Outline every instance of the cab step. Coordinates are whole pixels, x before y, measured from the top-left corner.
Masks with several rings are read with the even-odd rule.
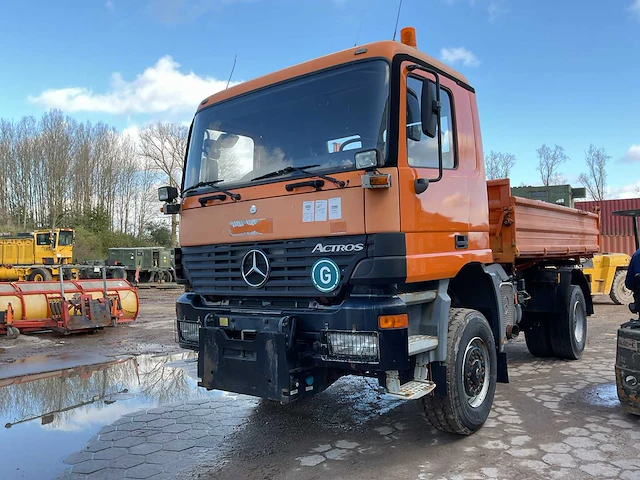
[[[399,390],[396,392],[388,392],[388,394],[394,397],[405,400],[412,400],[420,398],[428,394],[434,390],[436,386],[436,383],[426,380],[425,381],[419,380],[412,380],[400,386]]]
[[[424,335],[410,335],[408,339],[408,350],[409,356],[417,355],[418,354],[436,349],[438,345],[438,338],[434,336]]]

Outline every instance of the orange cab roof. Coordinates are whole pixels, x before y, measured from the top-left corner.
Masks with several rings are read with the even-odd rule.
[[[392,60],[396,54],[405,54],[410,55],[430,65],[463,83],[469,85],[468,81],[463,75],[435,59],[414,48],[395,41],[381,41],[351,48],[324,56],[247,81],[207,97],[201,104],[199,109],[205,108],[210,105],[239,95],[296,77],[333,66],[367,58],[385,58]],[[366,52],[355,55],[356,51],[366,50]]]

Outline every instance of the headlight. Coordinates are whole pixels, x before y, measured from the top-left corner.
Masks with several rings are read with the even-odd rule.
[[[355,161],[357,169],[363,169],[374,168],[378,166],[378,155],[377,150],[371,150],[367,151],[359,152],[355,154]]]
[[[377,332],[352,332],[330,331],[326,333],[327,347],[326,360],[362,363],[379,363],[379,345]]]
[[[200,325],[199,322],[192,322],[188,321],[178,320],[177,323],[178,339],[179,343],[188,344],[197,347],[199,343],[199,329]]]

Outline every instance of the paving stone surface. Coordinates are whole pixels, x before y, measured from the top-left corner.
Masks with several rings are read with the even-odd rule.
[[[400,402],[379,395],[362,379],[349,380],[307,402],[283,406],[242,396],[223,396],[182,402],[132,413],[106,426],[79,451],[65,458],[64,480],[147,478],[175,480],[198,476],[222,480],[244,478],[294,478],[302,480],[329,478],[372,478],[435,480],[542,478],[547,479],[566,479],[619,478],[625,480],[640,480],[640,419],[623,413],[615,396],[613,361],[615,354],[615,336],[610,334],[588,348],[580,361],[532,358],[521,338],[509,347],[511,384],[498,384],[493,408],[484,427],[470,437],[447,435],[432,429],[420,416],[420,402]]]

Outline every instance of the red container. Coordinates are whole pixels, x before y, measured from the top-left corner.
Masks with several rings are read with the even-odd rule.
[[[629,217],[613,216],[612,212],[621,210],[640,209],[640,198],[633,198],[629,199],[621,199],[598,201],[575,202],[575,208],[593,213],[599,207],[601,218],[600,228],[601,232],[600,244],[602,253],[625,253],[631,256],[636,251],[632,219]]]

